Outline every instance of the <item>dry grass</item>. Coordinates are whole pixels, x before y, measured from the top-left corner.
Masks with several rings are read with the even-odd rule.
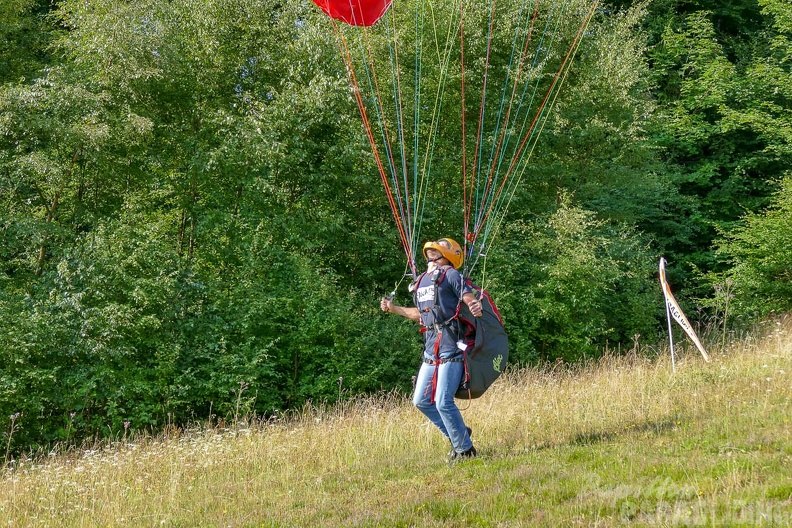
[[[614,357],[573,369],[527,370],[510,374],[464,412],[481,457],[451,466],[443,461],[448,446],[404,398],[393,396],[356,400],[331,409],[306,409],[293,419],[231,431],[212,429],[116,444],[102,449],[55,455],[46,460],[24,462],[3,475],[0,490],[0,526],[615,526],[619,525],[792,526],[792,486],[788,478],[792,452],[790,378],[792,371],[792,325],[787,321],[760,339],[745,338],[713,352],[713,362],[705,365],[694,350],[686,352],[673,373],[665,354],[654,360],[636,356]]]

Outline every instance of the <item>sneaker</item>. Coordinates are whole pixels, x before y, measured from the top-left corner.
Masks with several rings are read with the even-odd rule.
[[[472,446],[472,447],[465,451],[461,452],[457,452],[454,450],[451,451],[448,456],[448,461],[450,462],[455,461],[461,459],[472,458],[476,458],[477,454],[476,448]]]
[[[457,453],[452,445],[452,450],[448,453],[447,458],[450,461],[463,456],[467,458],[471,458],[476,456],[475,448],[472,447],[468,450],[462,453]],[[472,429],[466,426],[466,430],[469,437],[472,437]],[[473,453],[472,455],[468,454],[472,451]]]
[[[477,456],[477,452],[474,446],[471,446],[471,448],[463,452],[457,454],[457,458],[474,458]]]

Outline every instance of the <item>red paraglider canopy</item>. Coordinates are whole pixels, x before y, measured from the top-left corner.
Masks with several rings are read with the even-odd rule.
[[[333,18],[341,20],[351,25],[360,26],[370,26],[376,23],[385,13],[390,6],[392,0],[313,0],[315,4],[321,8],[326,14]]]

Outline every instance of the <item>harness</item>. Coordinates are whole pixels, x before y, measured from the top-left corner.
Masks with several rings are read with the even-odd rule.
[[[440,268],[434,269],[431,279],[433,287],[433,302],[432,306],[428,306],[419,311],[423,314],[432,313],[431,325],[436,331],[440,332],[443,327],[447,327],[451,322],[457,318],[459,310],[459,305],[453,316],[443,321],[438,322],[439,310],[438,302],[439,286],[444,279],[449,269],[454,269],[447,265]],[[413,298],[415,306],[419,306],[417,295],[418,286],[421,282],[428,272],[423,272],[415,282],[415,287],[413,290]]]
[[[434,345],[434,357],[430,359],[425,357],[423,362],[438,367],[444,363],[462,362],[465,366],[463,384],[469,379],[465,348],[460,349],[460,353],[450,358],[441,358],[439,351],[444,329],[450,328],[452,323],[456,320],[459,339],[467,336],[463,335],[462,326],[459,315],[463,300],[458,299],[456,309],[450,318],[439,321],[439,286],[452,266],[447,265],[434,270],[431,279],[433,287],[433,298],[432,305],[419,310],[421,314],[432,314],[431,325],[437,334]],[[419,306],[417,294],[418,288],[425,275],[429,272],[423,272],[414,283],[413,296],[415,307]],[[431,403],[435,403],[435,397],[438,375],[438,368],[435,368],[432,380],[432,386]],[[420,331],[427,332],[426,323]],[[425,318],[421,315],[422,324]]]

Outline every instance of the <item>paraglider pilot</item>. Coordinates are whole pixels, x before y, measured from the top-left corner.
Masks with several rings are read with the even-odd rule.
[[[471,429],[466,426],[460,411],[453,399],[464,374],[463,350],[470,344],[470,336],[461,335],[463,331],[455,317],[460,302],[464,302],[476,318],[482,315],[482,307],[474,293],[467,287],[459,270],[464,258],[460,245],[452,239],[444,238],[434,242],[427,242],[422,250],[427,260],[427,271],[418,278],[413,290],[415,307],[398,306],[388,298],[382,298],[380,306],[382,311],[396,314],[420,323],[423,327],[425,342],[422,365],[419,370],[412,402],[450,441],[453,448],[449,455],[449,459],[476,457],[476,450],[471,440]]]

